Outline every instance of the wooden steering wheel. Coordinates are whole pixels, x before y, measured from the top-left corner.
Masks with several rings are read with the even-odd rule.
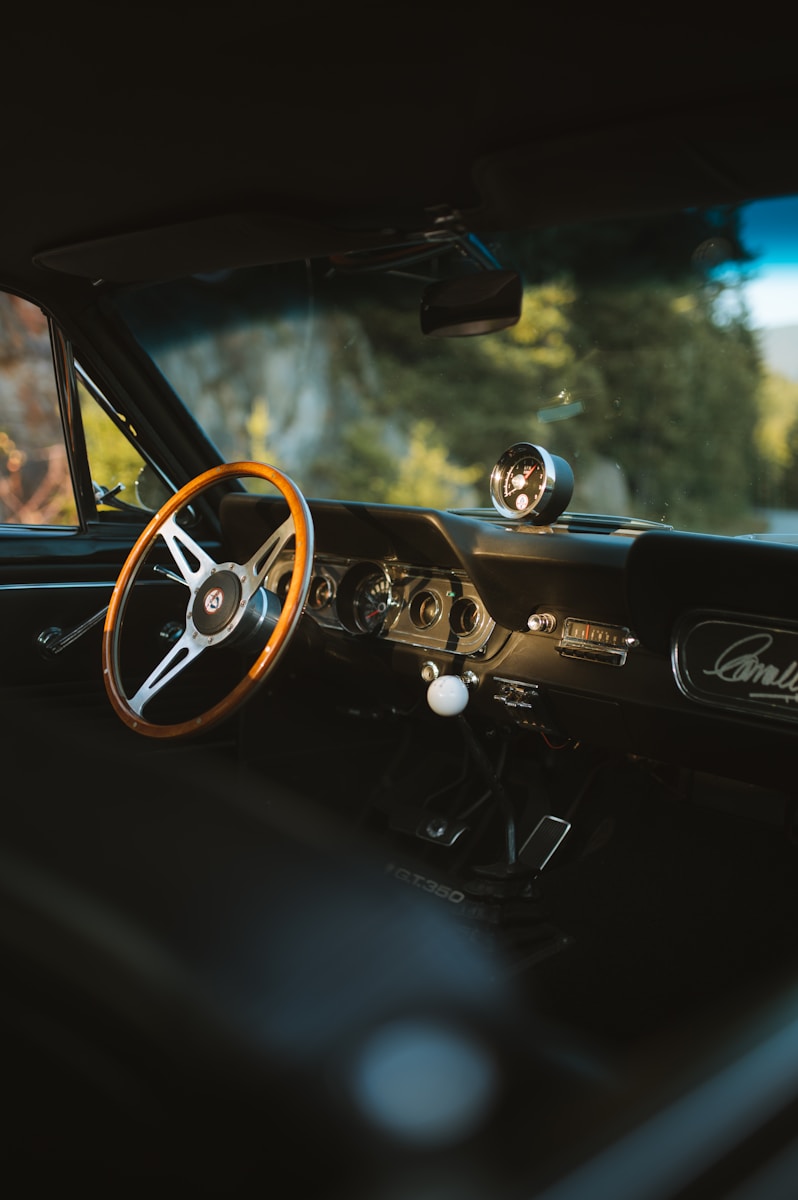
[[[230,716],[263,681],[296,631],[306,600],[312,574],[314,537],[311,515],[304,497],[286,475],[270,465],[252,462],[234,462],[208,470],[187,483],[155,515],[135,543],[118,576],[105,619],[102,644],[102,664],[105,687],[114,711],[132,731],[154,738],[182,738],[196,735]],[[271,482],[288,502],[289,515],[245,563],[218,563],[178,525],[177,515],[202,493],[221,482],[236,477],[254,477]],[[151,547],[159,536],[165,541],[181,579],[189,590],[184,631],[132,697],[126,696],[120,673],[120,643],[128,600]],[[254,628],[268,638],[248,672],[222,700],[198,716],[176,724],[155,724],[142,716],[146,704],[209,647],[226,643]],[[281,608],[275,595],[261,587],[276,559],[291,537],[295,537],[294,562],[290,583]]]

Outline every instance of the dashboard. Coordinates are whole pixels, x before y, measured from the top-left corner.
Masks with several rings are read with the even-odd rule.
[[[459,512],[311,499],[317,553],[304,616],[315,626],[317,653],[349,686],[371,685],[388,709],[400,693],[423,704],[429,682],[441,675],[458,675],[468,683],[468,719],[543,735],[551,746],[587,745],[767,787],[781,787],[793,777],[798,729],[798,552],[795,547],[769,542],[685,533],[616,520],[562,515],[549,524],[520,524],[490,509]],[[287,511],[281,499],[231,493],[220,509],[224,541],[241,562],[283,521]],[[268,588],[284,589],[291,558],[288,550],[274,565]]]

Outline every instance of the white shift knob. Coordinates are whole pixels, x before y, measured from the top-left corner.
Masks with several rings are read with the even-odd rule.
[[[452,675],[441,675],[430,683],[427,692],[428,703],[434,712],[442,716],[452,716],[461,713],[466,707],[469,697],[468,688],[465,682],[461,677]]]

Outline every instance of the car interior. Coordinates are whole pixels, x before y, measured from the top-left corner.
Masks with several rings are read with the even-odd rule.
[[[9,15],[0,264],[0,598],[4,784],[0,812],[0,1034],[9,1108],[0,1145],[24,1197],[77,1188],[84,1194],[254,1197],[272,1189],[333,1200],[788,1200],[798,1164],[798,788],[798,315],[761,316],[759,281],[798,288],[798,95],[793,46],[782,30],[665,17],[409,8],[386,12],[311,1],[299,10],[130,8],[117,15],[93,3]]]

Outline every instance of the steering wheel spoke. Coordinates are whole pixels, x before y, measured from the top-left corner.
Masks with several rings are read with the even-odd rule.
[[[128,702],[133,713],[141,716],[147,703],[178,676],[186,667],[202,653],[208,643],[204,639],[202,642],[184,633],[177,643],[172,646],[162,660],[151,672]]]
[[[216,565],[215,560],[182,528],[178,525],[175,514],[165,520],[159,532],[166,544],[173,560],[182,578],[190,589],[194,589],[200,581],[208,576]],[[191,558],[198,564],[192,568]]]
[[[258,549],[243,567],[252,594],[258,588],[269,575],[275,562],[295,533],[293,518],[289,516],[270,536]]]
[[[284,473],[264,463],[237,462],[210,469],[185,485],[156,514],[138,538],[120,572],[105,618],[102,648],[103,677],[110,703],[121,720],[137,733],[156,738],[181,738],[195,735],[232,715],[272,670],[296,631],[306,600],[312,573],[315,535],[307,503],[296,485]],[[291,579],[276,622],[263,626],[269,636],[244,675],[225,697],[206,711],[179,723],[163,724],[151,721],[142,714],[151,700],[169,686],[204,651],[212,652],[238,630],[251,604],[256,605],[256,624],[262,625],[259,591],[279,555],[293,537],[295,548]],[[181,577],[190,592],[184,632],[130,698],[122,681],[120,642],[131,596],[148,554],[159,537],[165,543]],[[274,485],[288,504],[289,515],[244,564],[218,563],[180,524],[179,515],[203,493],[225,481],[245,477],[259,478]]]

